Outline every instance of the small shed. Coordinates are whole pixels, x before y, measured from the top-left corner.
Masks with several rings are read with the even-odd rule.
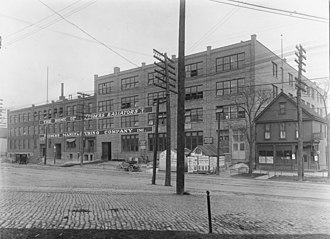
[[[161,171],[165,171],[166,169],[166,150],[160,153],[159,160],[159,170]],[[172,149],[171,152],[171,171],[176,172],[177,168],[177,151]],[[186,157],[190,152],[190,150],[185,148],[185,171],[187,171],[187,157]]]
[[[195,172],[209,173],[213,173],[216,171],[217,159],[217,149],[214,145],[208,144],[206,145],[199,145],[194,149],[191,152],[187,158],[188,168],[188,172],[192,173]],[[220,154],[219,159],[219,166],[221,167],[225,167],[225,156]]]

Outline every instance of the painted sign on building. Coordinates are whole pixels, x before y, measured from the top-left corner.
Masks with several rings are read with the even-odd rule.
[[[139,128],[126,128],[116,129],[102,130],[84,131],[84,136],[88,136],[105,135],[110,134],[137,133],[149,132],[152,131],[152,127],[141,127]],[[48,139],[49,138],[70,137],[79,137],[83,134],[82,133],[81,131],[77,131],[75,132],[67,132],[63,133],[47,134]],[[38,136],[41,138],[45,138],[45,134],[42,134]]]
[[[97,113],[92,113],[84,114],[84,120],[89,120],[106,118],[119,116],[123,116],[134,115],[152,112],[152,107],[145,107],[143,108],[139,108],[131,109],[116,111]],[[39,121],[39,124],[51,124],[63,122],[67,122],[81,120],[74,116],[67,116],[67,117],[47,119]]]

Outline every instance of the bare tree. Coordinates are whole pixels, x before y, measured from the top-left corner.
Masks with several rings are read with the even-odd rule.
[[[255,86],[247,87],[240,91],[235,100],[235,102],[238,106],[240,108],[245,111],[245,134],[247,141],[249,145],[249,174],[252,174],[253,170],[255,166],[255,145],[256,137],[255,120],[257,116],[268,104],[272,99],[272,92],[270,89],[260,88],[256,88]]]

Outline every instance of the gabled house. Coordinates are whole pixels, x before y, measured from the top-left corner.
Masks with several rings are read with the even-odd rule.
[[[282,92],[257,116],[256,121],[256,162],[257,168],[262,169],[293,170],[297,169],[298,130],[297,111],[297,107],[296,98],[293,98]],[[303,136],[303,159],[304,169],[322,169],[326,168],[326,121],[318,114],[302,104]]]

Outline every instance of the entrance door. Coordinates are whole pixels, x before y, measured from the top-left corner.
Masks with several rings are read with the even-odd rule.
[[[309,161],[308,163],[309,159],[309,158],[307,154],[304,154],[303,157],[303,168],[305,169],[309,169]]]
[[[102,157],[101,155],[102,160],[106,160],[110,161],[111,159],[111,142],[102,142]]]
[[[55,144],[56,149],[55,150],[55,158],[57,159],[61,159],[61,144]]]

